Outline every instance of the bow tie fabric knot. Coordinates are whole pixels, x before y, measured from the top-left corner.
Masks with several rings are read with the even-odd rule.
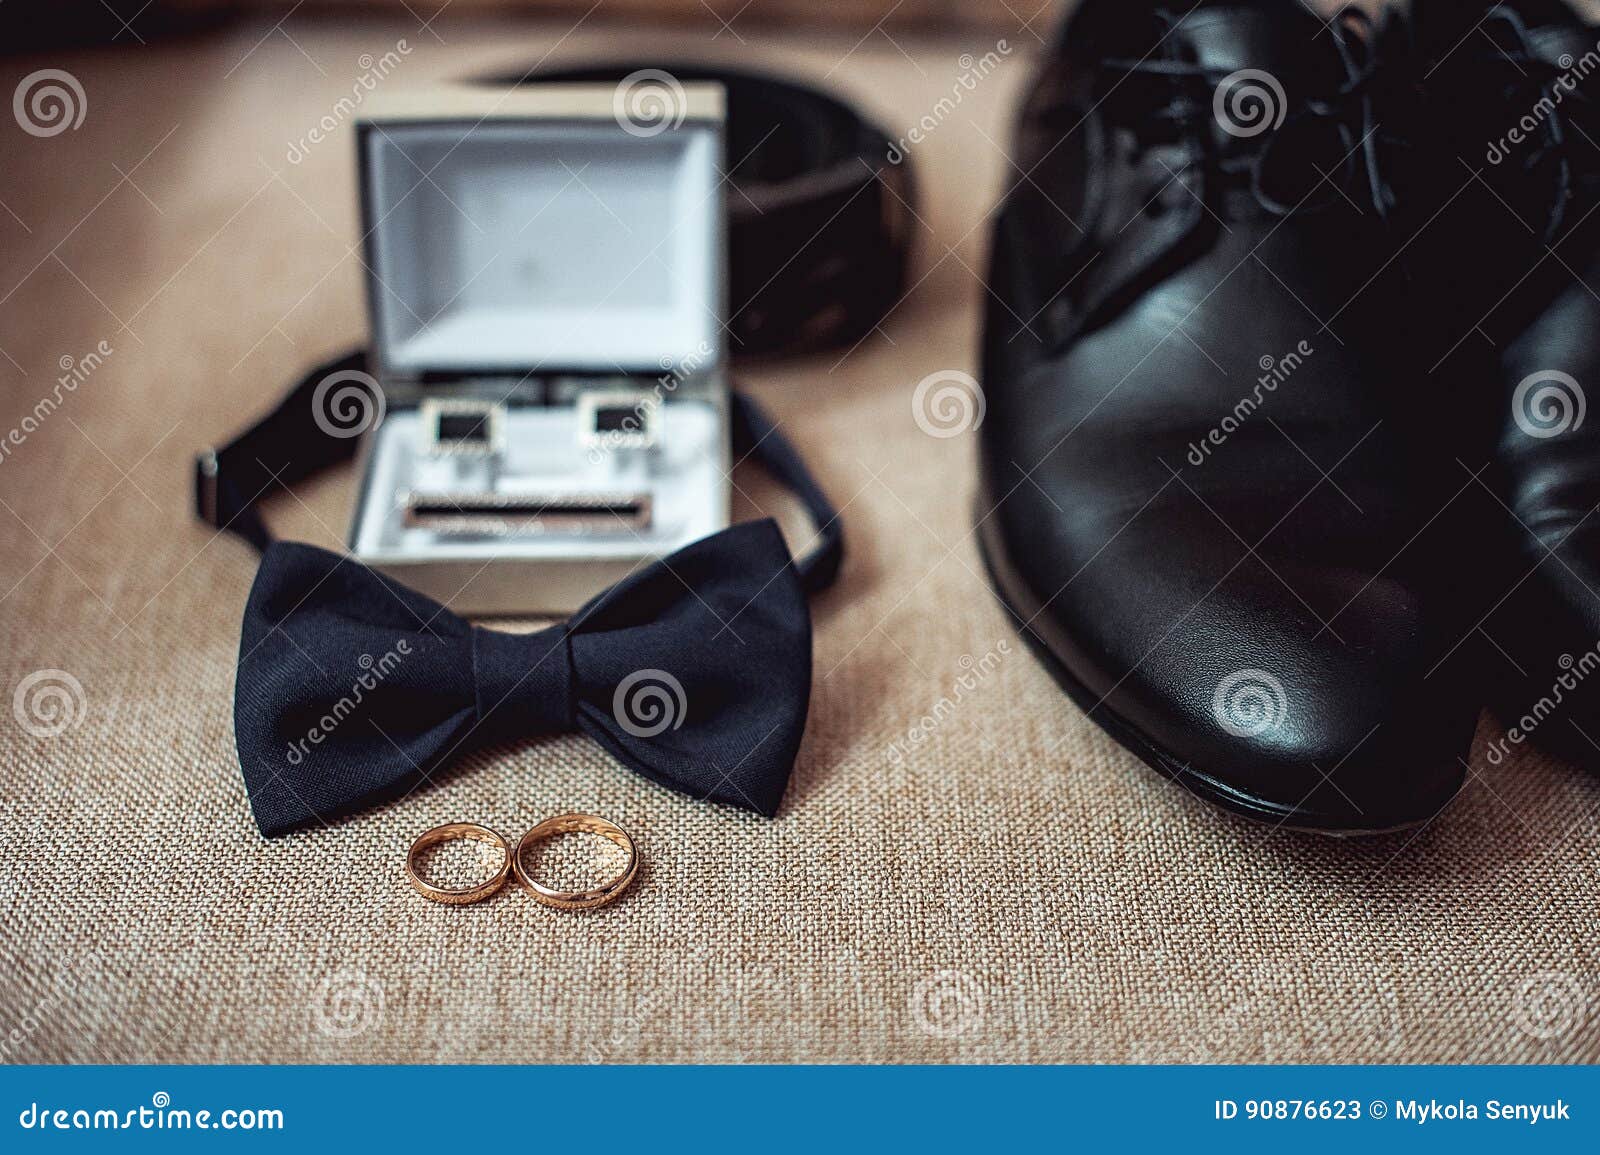
[[[508,742],[541,734],[568,732],[576,727],[573,673],[569,631],[564,623],[524,636],[474,626],[471,631],[475,705],[480,744]]]
[[[775,814],[805,728],[811,682],[811,623],[802,582],[775,523],[766,519],[734,526],[642,568],[558,625],[522,636],[473,626],[433,600],[343,556],[307,545],[281,542],[267,547],[245,610],[235,700],[235,738],[246,786],[259,828],[269,838],[408,793],[460,754],[479,747],[560,732],[584,732],[623,764],[654,781],[693,796]]]

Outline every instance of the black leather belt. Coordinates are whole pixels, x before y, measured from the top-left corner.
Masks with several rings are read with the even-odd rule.
[[[666,72],[681,81],[716,80],[727,89],[727,154],[731,159],[729,210],[731,352],[737,356],[813,351],[856,341],[871,330],[898,300],[906,282],[914,188],[908,160],[889,163],[890,140],[847,104],[813,88],[750,71],[690,64],[602,64],[486,79],[484,83],[557,82],[613,82],[645,68]],[[203,522],[237,534],[261,549],[272,538],[254,507],[262,496],[352,456],[356,441],[325,436],[309,419],[311,389],[330,372],[368,369],[365,352],[358,350],[322,366],[296,384],[280,404],[222,448],[200,453],[195,470],[196,513]],[[735,397],[734,439],[746,448],[765,446],[768,466],[805,497],[828,528],[808,581],[830,582],[841,552],[836,520],[793,450],[773,433],[766,418],[747,398]]]
[[[614,83],[640,70],[663,72],[682,82],[715,81],[727,90],[726,152],[729,160],[729,282],[731,349],[735,355],[802,352],[848,344],[868,333],[900,298],[906,283],[915,192],[909,157],[890,163],[891,139],[845,102],[804,84],[753,71],[689,62],[629,62],[600,63],[484,78],[484,83]]]

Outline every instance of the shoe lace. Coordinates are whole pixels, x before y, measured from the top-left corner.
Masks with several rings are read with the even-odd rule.
[[[1358,8],[1346,7],[1329,25],[1344,76],[1332,92],[1302,98],[1294,108],[1284,108],[1258,149],[1226,155],[1207,124],[1226,95],[1220,86],[1243,76],[1244,71],[1266,78],[1256,70],[1228,71],[1203,64],[1187,56],[1175,37],[1162,36],[1162,54],[1138,60],[1111,58],[1103,66],[1113,73],[1155,78],[1165,84],[1165,100],[1143,108],[1143,114],[1158,131],[1182,136],[1197,144],[1197,155],[1208,160],[1207,170],[1226,180],[1245,178],[1256,203],[1276,217],[1325,208],[1356,189],[1359,176],[1365,174],[1364,196],[1386,223],[1397,201],[1382,158],[1387,147],[1404,147],[1404,141],[1383,131],[1377,114],[1389,80],[1371,15]],[[1320,177],[1307,194],[1294,202],[1271,191],[1284,183],[1281,167],[1293,156],[1309,157]],[[1328,129],[1339,143],[1337,170],[1336,190],[1318,201],[1312,195],[1329,174],[1315,160],[1328,152]],[[1273,101],[1285,99],[1276,78],[1248,93],[1263,117],[1274,114]],[[1180,18],[1167,9],[1157,9],[1156,18],[1169,33]]]
[[[1527,151],[1520,164],[1524,173],[1531,175],[1548,161],[1554,164],[1542,243],[1548,246],[1561,234],[1576,187],[1569,117],[1561,108],[1568,99],[1593,108],[1590,98],[1581,92],[1566,68],[1535,53],[1531,34],[1519,11],[1504,5],[1495,5],[1484,18],[1484,29],[1496,28],[1504,33],[1504,40],[1495,40],[1493,51],[1482,54],[1495,62],[1504,79],[1497,92],[1502,108],[1546,107],[1548,111],[1540,118],[1538,140]]]

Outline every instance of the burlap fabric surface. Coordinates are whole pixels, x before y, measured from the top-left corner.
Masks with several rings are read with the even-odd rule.
[[[1321,840],[1222,817],[1156,777],[1083,718],[1014,638],[984,583],[972,538],[972,437],[930,437],[913,417],[912,389],[931,372],[974,369],[987,210],[1006,170],[1006,121],[1038,40],[1019,27],[991,70],[910,150],[923,178],[915,286],[879,331],[851,351],[744,371],[843,507],[852,551],[840,587],[818,603],[813,719],[785,806],[775,822],[695,802],[635,778],[579,737],[482,752],[403,803],[270,844],[256,835],[236,766],[230,713],[239,618],[256,560],[247,548],[189,518],[189,455],[235,429],[303,367],[364,338],[350,124],[287,157],[369,66],[404,38],[409,50],[387,85],[665,44],[605,24],[603,10],[573,28],[454,19],[324,25],[300,14],[179,44],[5,61],[1,89],[42,67],[70,70],[88,100],[82,126],[39,138],[0,117],[0,365],[6,429],[20,426],[62,375],[93,367],[0,463],[0,1037],[7,1061],[821,1060],[826,1061],[1593,1060],[1600,1056],[1595,868],[1600,865],[1600,783],[1521,747],[1494,766],[1481,753],[1501,729],[1486,717],[1465,793],[1421,831],[1360,842]],[[635,890],[614,908],[576,917],[535,906],[515,888],[468,910],[425,904],[402,881],[404,847],[425,826],[472,818],[516,835],[541,817],[577,808],[609,815],[636,833],[647,862]],[[736,25],[739,35],[683,32],[681,48],[775,60],[853,95],[898,133],[927,116],[993,42],[780,35]],[[285,534],[337,547],[346,523],[352,474],[342,471],[275,503],[270,514]],[[791,511],[759,474],[739,472],[741,514]]]

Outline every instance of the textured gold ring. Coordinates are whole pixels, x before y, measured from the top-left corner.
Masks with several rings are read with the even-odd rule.
[[[602,906],[617,899],[633,881],[638,869],[639,859],[633,840],[623,829],[607,819],[587,814],[567,814],[544,820],[524,835],[511,858],[513,869],[518,880],[540,903],[560,909],[587,909]],[[594,888],[578,891],[559,891],[543,885],[529,875],[524,864],[524,853],[537,842],[562,834],[575,832],[591,833],[607,839],[622,848],[627,856],[622,870],[616,877]]]
[[[506,838],[493,830],[475,823],[462,822],[442,825],[429,830],[418,836],[408,851],[406,866],[407,878],[415,890],[431,901],[455,905],[473,904],[489,897],[505,886],[512,864],[510,851]],[[494,875],[484,881],[464,887],[440,887],[426,881],[417,868],[417,859],[423,851],[440,843],[464,839],[485,843],[499,848],[505,859]]]

